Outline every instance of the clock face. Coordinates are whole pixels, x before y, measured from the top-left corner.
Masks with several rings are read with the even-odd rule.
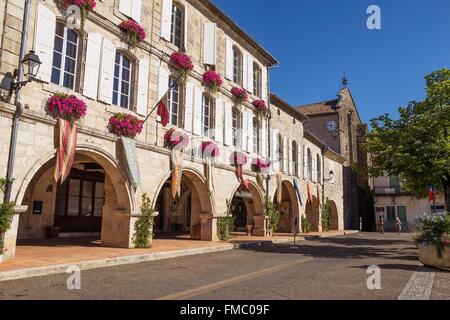
[[[326,122],[326,129],[331,132],[333,132],[337,129],[337,125],[336,121],[332,120]]]

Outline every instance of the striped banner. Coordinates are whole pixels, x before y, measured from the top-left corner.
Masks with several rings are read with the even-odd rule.
[[[70,121],[62,119],[58,119],[59,135],[59,140],[57,150],[57,156],[55,169],[54,176],[55,181],[58,182],[63,183],[69,175],[73,164],[76,151],[77,135],[77,126],[75,122],[71,127]]]

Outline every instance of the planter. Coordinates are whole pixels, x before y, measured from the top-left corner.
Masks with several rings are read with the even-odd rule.
[[[442,256],[438,258],[437,251],[435,245],[430,245],[418,244],[419,256],[419,261],[423,264],[428,267],[438,268],[443,269],[450,270],[450,247],[445,247],[442,252]]]
[[[46,237],[52,239],[57,238],[59,237],[60,229],[61,228],[57,227],[51,226],[46,228]]]

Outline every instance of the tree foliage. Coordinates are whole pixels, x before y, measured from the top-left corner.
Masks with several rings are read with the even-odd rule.
[[[443,69],[434,72],[425,77],[426,83],[426,99],[422,101],[414,101],[409,103],[407,107],[399,108],[400,117],[395,120],[387,114],[371,120],[372,130],[365,145],[367,151],[372,154],[372,165],[369,169],[369,173],[374,176],[380,176],[383,172],[401,177],[405,182],[404,187],[419,196],[424,196],[429,185],[445,193],[447,209],[449,205],[450,190],[450,69]]]

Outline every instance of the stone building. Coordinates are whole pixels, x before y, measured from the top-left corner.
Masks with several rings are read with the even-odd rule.
[[[302,126],[307,117],[276,99],[272,118],[260,115],[251,102],[260,99],[269,105],[269,69],[278,62],[266,51],[209,1],[203,0],[109,0],[99,1],[85,21],[84,30],[68,27],[63,0],[32,0],[26,50],[34,50],[43,62],[36,80],[22,88],[23,114],[20,119],[12,195],[18,212],[5,238],[6,258],[14,257],[16,239],[37,239],[45,237],[48,226],[57,226],[65,236],[98,234],[103,246],[133,248],[134,224],[140,213],[141,195],[147,193],[159,214],[156,221],[157,234],[181,232],[190,234],[191,238],[209,241],[217,239],[217,218],[226,215],[230,201],[237,229],[249,228],[254,235],[266,235],[265,194],[274,199],[278,185],[276,175],[282,174],[282,200],[291,203],[286,208],[288,213],[280,227],[283,232],[292,232],[292,217],[305,211],[296,195],[292,182],[294,175],[300,179],[302,195],[305,207],[307,185],[320,192],[310,215],[320,222],[320,208],[317,203],[328,197],[334,202],[334,228],[342,229],[342,196],[341,157],[304,133]],[[70,177],[61,185],[54,180],[57,122],[45,112],[46,101],[56,93],[70,94],[84,100],[88,106],[87,115],[79,121],[76,154]],[[127,112],[142,120],[168,91],[169,125],[164,129],[155,113],[150,116],[141,134],[134,139],[141,183],[131,183],[129,169],[124,158],[124,149],[120,139],[108,132],[108,119],[117,112]],[[13,73],[18,64],[24,1],[18,0],[1,0],[0,28],[2,28],[0,70],[1,78]],[[164,135],[171,128],[178,128],[190,135],[190,144],[184,152],[180,196],[173,198],[171,191],[171,151],[164,142]],[[5,177],[12,115],[15,109],[13,99],[0,101],[0,175]],[[276,153],[268,184],[259,184],[252,164],[255,159],[271,159],[273,150],[281,148],[271,127],[279,129],[288,145],[283,157]],[[118,26],[123,21],[131,18],[147,30],[146,40],[135,47],[128,46]],[[176,82],[177,72],[170,60],[170,55],[179,50],[190,55],[195,66],[185,82]],[[202,84],[202,75],[208,70],[216,70],[225,81],[217,94],[209,94]],[[230,159],[235,150],[245,153],[251,160],[243,167],[243,177],[249,184],[245,189],[237,178]],[[216,141],[221,154],[211,166],[202,156],[200,146],[203,141]],[[251,98],[239,108],[232,100],[231,87],[244,87]],[[304,151],[312,151],[305,172]],[[322,173],[332,171],[335,177],[330,180]],[[283,122],[290,123],[291,131],[286,131]],[[296,140],[296,153],[291,149]],[[320,230],[319,222],[315,229]]]
[[[367,125],[362,122],[349,88],[345,84],[338,93],[338,98],[331,100],[296,107],[309,118],[309,122],[305,124],[305,128],[313,133],[327,145],[331,149],[342,156],[346,161],[344,165],[343,183],[344,187],[344,217],[346,229],[355,229],[359,230],[361,221],[363,230],[369,231],[374,230],[373,196],[370,186],[369,178],[363,174],[354,169],[367,167],[369,159],[366,152],[362,150],[361,146],[365,141],[368,130]]]

